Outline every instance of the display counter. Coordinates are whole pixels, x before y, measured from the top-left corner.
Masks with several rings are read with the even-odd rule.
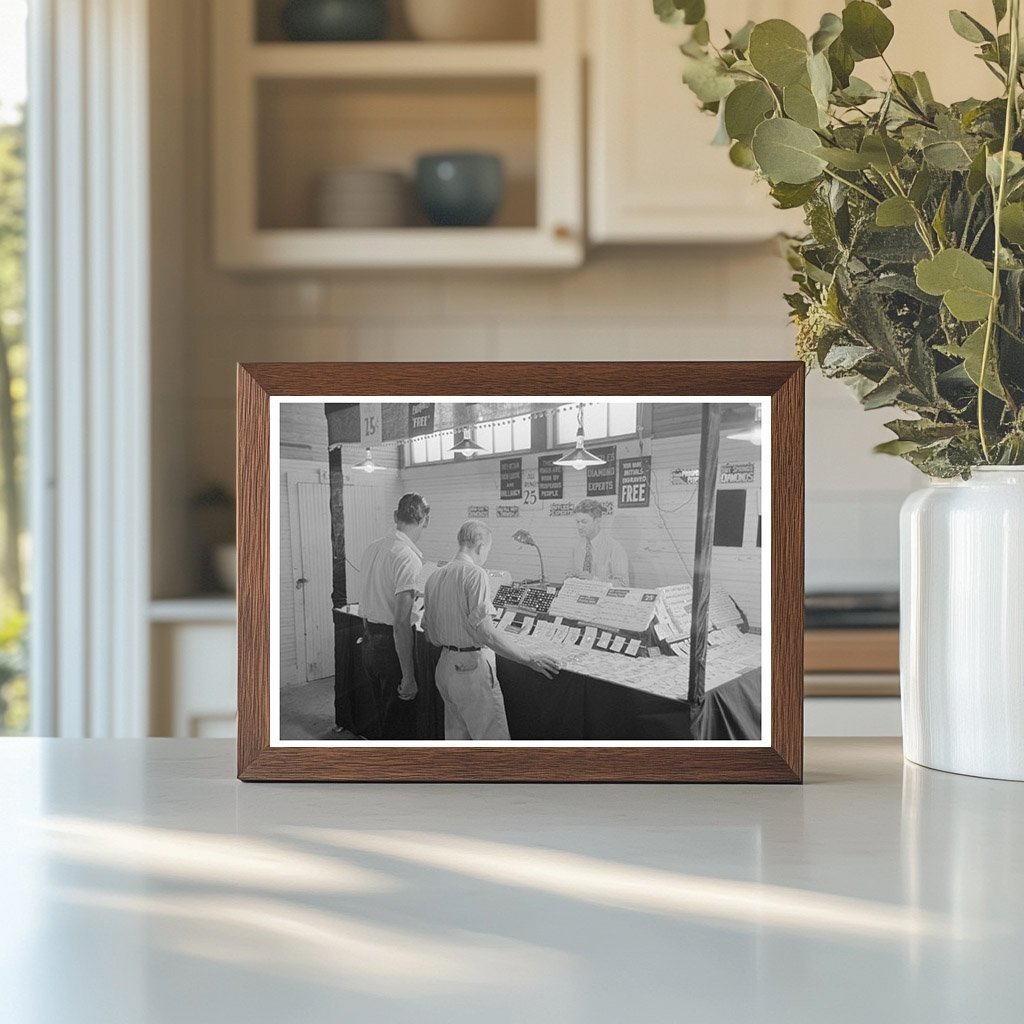
[[[566,667],[552,680],[523,665],[498,656],[497,672],[504,699],[511,738],[525,740],[621,740],[756,739],[760,737],[760,670],[752,667],[709,691],[698,718],[693,721],[684,686],[679,686],[678,658],[635,659],[591,649],[563,660]],[[335,685],[335,724],[368,739],[380,739],[382,734],[372,687],[361,667],[360,647],[363,625],[354,606],[335,609],[336,666]],[[444,739],[443,703],[434,683],[434,670],[440,653],[417,629],[414,642],[418,696],[411,702],[398,702],[399,725],[403,738],[423,740]],[[634,685],[608,678],[623,673]]]

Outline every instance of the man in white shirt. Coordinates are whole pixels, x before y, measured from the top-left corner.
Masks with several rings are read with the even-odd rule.
[[[409,738],[396,735],[396,698],[411,700],[416,696],[417,688],[414,671],[414,634],[412,618],[423,558],[416,544],[429,522],[430,506],[420,494],[408,493],[403,495],[394,514],[395,531],[371,543],[362,557],[360,612],[364,622],[362,653],[363,668],[374,687],[381,735],[386,739]]]
[[[459,552],[426,581],[423,625],[429,640],[442,649],[435,671],[435,682],[445,706],[445,738],[459,740],[506,740],[510,738],[502,693],[496,676],[495,651],[550,678],[562,668],[554,657],[531,654],[495,629],[488,577],[483,568],[492,547],[492,532],[483,522],[471,520],[464,523],[458,533]]]
[[[604,507],[595,499],[584,499],[577,503],[574,510],[575,523],[579,538],[571,550],[566,579],[572,578],[591,579],[612,582],[624,587],[629,587],[629,563],[625,550],[621,544],[602,530]]]

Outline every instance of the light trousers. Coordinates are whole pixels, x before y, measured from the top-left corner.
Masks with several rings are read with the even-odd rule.
[[[477,652],[460,652],[443,650],[435,671],[435,683],[444,703],[445,715],[445,738],[455,740],[510,740],[502,692],[497,680],[493,650],[485,649]]]

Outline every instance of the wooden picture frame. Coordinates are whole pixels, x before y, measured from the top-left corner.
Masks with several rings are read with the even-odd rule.
[[[765,782],[802,782],[803,732],[804,366],[794,362],[488,363],[301,363],[239,364],[237,373],[238,391],[238,778],[244,781]],[[365,397],[486,396],[495,398],[564,395],[571,381],[571,395],[621,397],[680,396],[679,401],[703,400],[704,417],[719,402],[751,397],[771,411],[761,456],[770,471],[770,532],[765,542],[770,558],[770,600],[770,693],[763,698],[770,711],[770,732],[757,747],[724,743],[567,745],[372,745],[359,743],[286,747],[271,742],[271,587],[280,583],[271,579],[271,401],[321,395],[327,403],[344,396]],[[698,537],[693,606],[698,605],[701,542]],[[704,700],[692,690],[697,673],[691,672],[689,698]],[[700,494],[697,504],[708,505],[707,493]],[[713,518],[696,530],[713,528]],[[705,419],[702,438],[711,434]]]

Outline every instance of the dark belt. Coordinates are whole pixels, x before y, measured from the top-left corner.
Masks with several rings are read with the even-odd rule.
[[[441,645],[443,650],[447,650],[462,653],[477,652],[481,650],[481,648],[477,646],[471,647],[458,647],[450,645]]]
[[[380,623],[376,623],[368,620],[364,620],[365,628],[368,632],[387,633],[393,633],[394,628],[392,625]]]

